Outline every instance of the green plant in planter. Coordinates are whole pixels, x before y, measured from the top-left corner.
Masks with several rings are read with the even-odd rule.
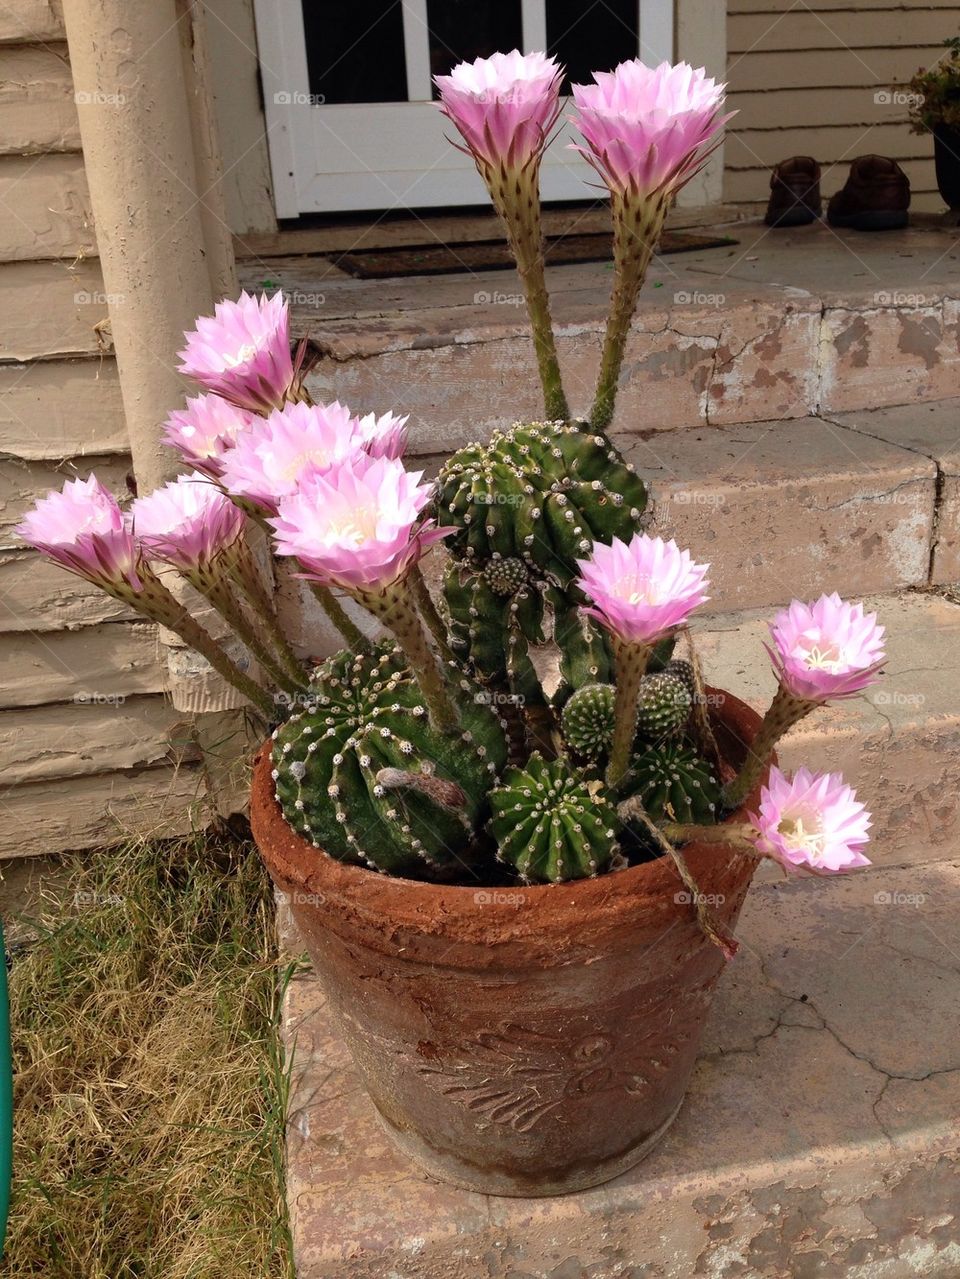
[[[912,130],[917,133],[930,133],[940,126],[960,130],[960,37],[952,37],[942,42],[948,53],[929,68],[919,70],[907,85],[909,113]],[[893,92],[901,92],[900,86],[893,86]]]
[[[182,637],[269,722],[275,797],[290,828],[323,856],[394,875],[461,883],[559,883],[610,873],[651,852],[672,858],[685,886],[692,883],[680,846],[688,840],[729,844],[823,871],[861,864],[866,818],[837,779],[772,774],[755,819],[718,826],[754,792],[781,734],[832,696],[848,696],[871,682],[883,657],[876,620],[833,597],[788,609],[773,626],[779,690],[739,771],[723,785],[696,665],[672,660],[675,637],[706,597],[707,569],[674,543],[642,531],[648,501],[644,484],[608,435],[637,295],[674,193],[693,174],[720,127],[721,87],[691,69],[631,65],[574,90],[585,155],[610,190],[614,232],[613,292],[589,420],[570,418],[545,285],[536,175],[559,106],[560,70],[548,58],[516,54],[468,68],[461,88],[444,78],[443,108],[460,131],[503,220],[525,288],[544,399],[544,421],[518,422],[456,452],[433,485],[403,466],[405,419],[392,414],[358,416],[339,403],[314,405],[303,383],[303,346],[291,352],[287,307],[280,295],[221,303],[188,337],[181,367],[205,389],[167,428],[193,473],[134,503],[128,513],[97,481],[76,481],[40,503],[19,528],[27,543]],[[304,580],[348,647],[308,674],[303,652],[294,652],[253,547],[264,533]],[[192,615],[188,594],[161,581],[157,569],[182,577],[227,619],[241,643],[229,655]],[[429,591],[419,564],[445,545],[440,600]],[[734,945],[698,900],[700,924],[730,954]]]

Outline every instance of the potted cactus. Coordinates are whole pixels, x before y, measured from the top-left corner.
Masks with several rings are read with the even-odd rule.
[[[852,695],[873,681],[884,659],[882,627],[859,606],[832,596],[788,606],[771,624],[771,650],[780,689],[763,719],[728,692],[705,687],[687,621],[708,596],[708,565],[645,530],[647,489],[608,437],[626,339],[639,290],[673,193],[697,169],[722,124],[722,88],[691,67],[629,63],[573,91],[582,150],[610,189],[615,232],[614,287],[593,408],[587,421],[570,418],[552,332],[540,245],[539,163],[558,113],[561,70],[549,57],[511,53],[461,66],[439,81],[441,106],[464,139],[500,213],[524,283],[544,395],[545,421],[517,424],[458,451],[431,484],[404,468],[405,419],[312,403],[303,383],[303,347],[292,354],[283,298],[226,300],[188,336],[181,366],[204,390],[170,418],[167,436],[191,471],[125,511],[93,477],[44,498],[20,526],[29,544],[180,635],[260,711],[271,733],[254,764],[250,817],[263,859],[294,915],[378,1114],[400,1147],[427,1172],[475,1190],[528,1196],[599,1184],[637,1162],[665,1131],[681,1105],[714,986],[734,952],[737,915],[760,857],[821,875],[864,865],[869,816],[839,775],[779,772],[773,752],[782,733],[829,699]],[[291,646],[249,544],[258,529],[308,586],[344,638],[345,649],[316,664]],[[191,614],[196,591],[232,625],[242,646],[227,654]],[[431,591],[420,564],[441,558]]]

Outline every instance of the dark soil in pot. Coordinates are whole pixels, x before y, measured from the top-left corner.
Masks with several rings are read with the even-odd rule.
[[[399,1147],[427,1173],[475,1191],[531,1197],[578,1190],[607,1181],[638,1162],[665,1132],[682,1103],[715,985],[725,964],[720,951],[704,936],[672,862],[661,859],[591,879],[553,886],[475,887],[439,885],[386,877],[330,859],[301,839],[285,822],[274,798],[269,749],[256,762],[251,813],[254,835],[275,884],[284,892],[370,1097]],[[726,925],[734,927],[756,864],[755,859],[724,847],[687,845],[685,852],[691,870]],[[760,723],[754,711],[729,694],[715,715],[722,753],[735,764]]]

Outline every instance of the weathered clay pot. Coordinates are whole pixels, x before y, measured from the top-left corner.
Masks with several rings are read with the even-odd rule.
[[[269,751],[264,749],[256,764],[252,798],[252,829],[274,883],[289,895],[293,914],[368,1091],[386,1127],[404,1153],[429,1174],[476,1191],[529,1197],[577,1190],[606,1181],[638,1162],[664,1134],[680,1108],[698,1050],[703,1024],[724,959],[702,933],[672,862],[663,859],[593,879],[561,885],[496,890],[435,885],[393,878],[337,862],[303,841],[285,822],[274,799]],[[754,859],[721,847],[689,846],[684,852],[698,882],[729,926],[735,923],[755,866]],[[735,763],[760,721],[746,705],[727,694],[716,719],[721,751]]]

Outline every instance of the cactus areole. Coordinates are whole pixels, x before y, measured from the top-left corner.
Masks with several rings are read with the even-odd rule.
[[[722,126],[723,87],[692,67],[627,63],[572,91],[585,156],[610,191],[614,252],[610,308],[589,419],[577,420],[562,383],[562,350],[553,333],[542,250],[538,169],[560,113],[564,71],[551,57],[513,52],[462,64],[437,80],[441,107],[486,184],[519,267],[543,398],[541,418],[485,425],[431,477],[405,464],[408,418],[387,406],[313,402],[305,337],[291,347],[289,305],[280,293],[223,301],[187,335],[180,366],[203,390],[168,420],[166,442],[179,451],[188,473],[127,505],[92,475],[40,500],[16,529],[27,545],[179,637],[193,652],[198,680],[230,683],[271,735],[256,762],[251,823],[265,862],[288,902],[366,1086],[395,1142],[431,1174],[489,1194],[544,1195],[598,1184],[637,1162],[667,1128],[681,1103],[715,981],[738,947],[732,931],[758,858],[771,857],[790,873],[833,874],[865,864],[870,816],[840,776],[801,770],[791,779],[772,767],[778,738],[829,700],[853,696],[878,678],[885,656],[877,617],[835,595],[791,603],[770,626],[777,693],[762,719],[727,693],[705,686],[691,627],[711,594],[711,566],[654,529],[646,485],[631,461],[639,436],[660,430],[655,401],[624,435],[609,436],[637,298],[671,199],[704,161]],[[301,616],[295,637],[277,603],[267,541],[279,566],[324,613],[324,631]],[[234,634],[229,651],[207,626],[213,610]]]

